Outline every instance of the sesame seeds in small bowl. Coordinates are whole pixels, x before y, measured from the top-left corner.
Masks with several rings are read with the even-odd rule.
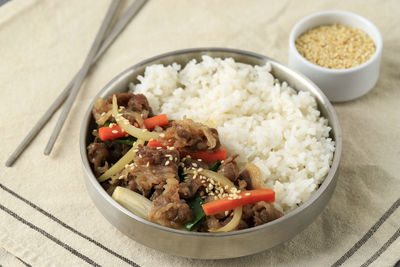
[[[359,97],[365,94],[373,88],[377,81],[379,74],[379,70],[382,48],[382,39],[379,31],[374,24],[363,17],[353,13],[344,11],[326,11],[313,14],[303,19],[294,26],[290,34],[289,41],[289,66],[303,73],[316,83],[331,101],[338,102],[351,100]]]

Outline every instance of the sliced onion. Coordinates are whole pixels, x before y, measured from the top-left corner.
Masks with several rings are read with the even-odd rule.
[[[147,219],[147,217],[151,208],[152,204],[152,202],[148,199],[141,195],[129,189],[123,187],[117,186],[114,191],[111,197],[124,207],[128,209],[128,210],[141,217]]]
[[[136,150],[139,144],[143,145],[144,141],[140,139],[138,139],[129,151],[121,158],[110,168],[104,173],[99,177],[96,179],[100,182],[103,182],[112,176],[125,168],[125,165],[130,163],[134,158],[136,154]]]
[[[213,232],[227,232],[237,229],[235,228],[239,225],[242,215],[242,206],[238,206],[240,207],[235,208],[233,212],[233,217],[229,223],[222,227],[217,229],[211,229],[208,231]]]
[[[146,129],[141,129],[134,126],[130,124],[129,120],[125,118],[118,112],[118,108],[117,99],[115,95],[113,95],[112,102],[113,102],[112,113],[113,117],[114,117],[117,123],[121,128],[122,129],[130,135],[142,140],[147,141],[159,138],[160,134],[155,132],[150,132]]]
[[[212,179],[216,181],[224,187],[227,186],[230,188],[236,187],[234,185],[229,179],[222,175],[216,172],[209,170],[197,170],[197,172]]]

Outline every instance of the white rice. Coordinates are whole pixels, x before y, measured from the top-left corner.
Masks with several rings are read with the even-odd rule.
[[[314,98],[310,93],[302,91],[298,92],[288,86],[286,82],[280,82],[270,73],[271,65],[253,66],[235,62],[232,58],[224,59],[203,56],[202,62],[190,61],[182,70],[180,65],[174,63],[168,66],[154,65],[147,67],[144,76],[139,76],[139,84],[130,86],[135,93],[142,93],[147,97],[151,106],[156,114],[165,113],[170,119],[179,120],[186,116],[218,130],[222,146],[227,148],[229,155],[240,154],[237,160],[242,170],[248,161],[253,162],[260,168],[265,184],[276,192],[276,205],[286,212],[293,209],[308,199],[323,181],[329,170],[335,146],[329,135],[330,128],[327,124],[327,119],[321,117]]]

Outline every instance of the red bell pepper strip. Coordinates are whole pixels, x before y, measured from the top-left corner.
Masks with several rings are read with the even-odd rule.
[[[148,118],[143,121],[146,128],[146,129],[151,130],[152,130],[157,126],[164,126],[168,124],[168,120],[166,114],[161,114],[150,118]]]
[[[261,201],[270,202],[275,202],[275,192],[271,189],[257,189],[253,190],[245,191],[240,193],[236,193],[234,197],[227,197],[206,203],[202,205],[203,210],[207,216],[214,215],[228,210],[232,210],[237,207],[249,204],[254,204]]]
[[[148,141],[148,142],[147,146],[152,147],[161,147],[165,149],[167,148],[167,147],[163,145],[159,142],[155,140],[152,140]]]
[[[116,125],[112,127],[102,127],[98,129],[99,138],[104,141],[105,140],[114,139],[127,136],[128,134],[119,127],[121,126]]]
[[[206,162],[216,162],[217,160],[221,161],[226,159],[226,150],[222,148],[215,152],[202,151],[196,152],[182,152],[181,155],[182,157],[189,155],[193,158],[196,159],[201,159]]]

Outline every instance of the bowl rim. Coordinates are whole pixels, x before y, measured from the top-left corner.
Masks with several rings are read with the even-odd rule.
[[[264,228],[271,227],[287,220],[310,207],[312,203],[318,199],[325,191],[331,183],[335,181],[335,175],[338,171],[342,150],[342,132],[337,115],[332,105],[324,94],[312,81],[302,74],[291,69],[278,61],[263,55],[243,50],[229,48],[211,47],[198,47],[172,51],[161,54],[141,61],[124,70],[107,83],[96,95],[92,100],[85,114],[81,125],[80,138],[80,152],[84,171],[86,175],[85,179],[89,180],[91,184],[101,196],[115,208],[129,217],[144,224],[157,228],[158,230],[165,231],[181,235],[200,236],[205,238],[234,236],[260,230]],[[333,117],[329,121],[330,126],[335,135],[335,151],[330,169],[324,180],[317,190],[311,195],[309,199],[293,210],[281,217],[265,224],[245,229],[230,232],[216,233],[193,232],[171,228],[154,223],[134,214],[115,201],[103,188],[94,175],[89,164],[86,153],[86,139],[88,132],[88,127],[91,116],[91,112],[95,99],[103,94],[118,83],[120,79],[129,73],[152,62],[160,60],[167,57],[193,53],[206,53],[208,52],[234,53],[242,56],[253,57],[259,60],[275,64],[282,68],[291,75],[296,77],[309,85],[318,94],[313,96],[321,101],[321,104],[325,106],[328,112]]]
[[[289,37],[289,47],[291,51],[302,63],[315,70],[335,74],[352,73],[360,70],[365,68],[374,62],[378,60],[382,52],[383,43],[381,34],[378,28],[369,20],[362,16],[352,12],[341,10],[327,10],[313,13],[305,17],[299,21],[295,24],[290,32]],[[320,66],[309,61],[300,54],[297,49],[295,45],[295,34],[303,24],[315,18],[331,16],[332,15],[338,15],[342,17],[351,17],[352,20],[356,20],[360,21],[369,27],[375,34],[377,39],[376,41],[370,36],[373,40],[376,48],[375,52],[370,59],[363,63],[354,67],[349,68],[345,69],[333,69]],[[304,33],[311,28],[309,28],[301,32],[298,36]],[[322,24],[318,26],[325,25]]]

